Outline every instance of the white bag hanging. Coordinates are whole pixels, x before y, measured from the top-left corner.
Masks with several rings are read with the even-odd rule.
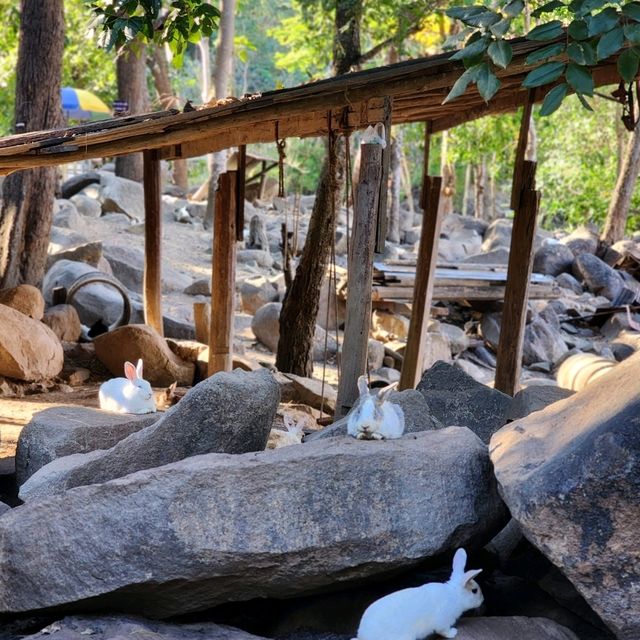
[[[381,121],[374,126],[368,126],[363,135],[361,140],[361,144],[380,144],[384,150],[386,147],[386,135],[385,126]]]

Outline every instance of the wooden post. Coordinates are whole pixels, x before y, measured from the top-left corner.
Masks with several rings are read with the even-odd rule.
[[[346,414],[351,408],[358,397],[357,382],[358,377],[366,372],[369,334],[371,321],[373,264],[376,232],[376,222],[382,172],[382,150],[379,144],[362,144],[361,149],[361,159],[359,181],[356,192],[351,252],[349,260],[348,283],[348,293],[346,305],[346,321],[343,348],[342,371],[338,390],[336,417]]]
[[[237,185],[236,208],[236,241],[244,241],[243,232],[244,228],[246,172],[246,145],[242,145],[238,147],[238,164]]]
[[[535,189],[535,175],[536,163],[524,161],[521,171],[521,182],[522,188],[514,219],[511,242],[504,302],[497,357],[497,366],[494,387],[500,391],[513,396],[518,391],[528,299],[528,295],[533,263],[533,252],[540,195]]]
[[[517,146],[512,186],[510,206],[512,210],[517,211],[520,203],[520,198],[523,187],[523,175],[522,175],[529,136],[531,117],[535,96],[535,89],[531,89],[523,106],[523,111]]]
[[[391,156],[392,101],[390,97],[385,97],[383,107],[383,123],[385,127],[385,138],[386,146],[382,153],[382,173],[378,206],[377,222],[375,246],[375,253],[384,253],[387,231],[388,201],[389,175]]]
[[[143,174],[145,217],[145,254],[143,292],[144,314],[145,323],[163,335],[163,324],[161,298],[161,246],[162,230],[161,207],[161,170],[158,152],[153,150],[143,152]]]
[[[442,219],[441,211],[439,206],[442,183],[442,177],[426,177],[424,193],[425,200],[414,290],[411,320],[399,386],[401,390],[415,388],[423,372],[425,337],[429,320],[438,254],[438,243]]]
[[[213,227],[211,302],[211,312],[209,338],[209,354],[208,375],[221,371],[232,371],[233,325],[235,305],[236,218],[237,172],[230,171],[220,175],[218,189],[216,193],[215,213]]]
[[[196,340],[201,343],[209,345],[209,335],[211,319],[210,306],[209,302],[193,302],[195,332]]]
[[[426,210],[427,202],[427,196],[429,177],[429,168],[430,146],[432,131],[432,122],[426,120],[424,134],[423,169],[422,188],[420,200],[420,206],[423,210]]]

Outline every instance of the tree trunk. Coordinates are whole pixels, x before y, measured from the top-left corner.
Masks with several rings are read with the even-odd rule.
[[[128,112],[132,114],[143,113],[149,110],[148,93],[146,79],[145,49],[144,45],[138,45],[135,51],[128,45],[117,60],[117,70],[118,98],[128,102]],[[140,182],[143,180],[143,158],[142,153],[137,153],[116,157],[116,175],[121,177]]]
[[[489,221],[493,219],[494,215],[492,206],[491,179],[486,156],[483,156],[482,160],[483,180],[483,206],[484,218]]]
[[[345,156],[342,145],[329,143],[329,150],[321,174],[304,249],[291,287],[284,300],[280,318],[280,338],[275,366],[281,371],[309,377],[313,371],[312,352],[321,285],[334,235],[329,230],[335,229],[335,216],[344,173]],[[360,26],[364,0],[337,0],[335,19],[334,54],[333,65],[336,76],[347,72],[360,60]]]
[[[602,243],[610,245],[624,238],[625,230],[631,201],[640,170],[640,126],[636,126],[628,140],[622,164],[612,196],[601,238]]]
[[[58,127],[63,124],[60,100],[60,89],[64,40],[64,17],[63,0],[53,0],[43,3],[39,0],[21,0],[20,38],[16,74],[15,131],[21,133]],[[0,289],[23,283],[39,286],[44,274],[49,238],[52,222],[57,172],[56,168],[40,168],[13,173],[4,181],[0,214]]]
[[[169,64],[164,46],[155,45],[150,48],[150,54],[147,58],[148,66],[153,76],[157,94],[157,99],[162,110],[180,108],[178,97],[174,94],[170,79],[169,70]],[[188,169],[186,160],[177,159],[173,161],[173,168],[172,173],[173,183],[179,187],[186,193],[188,190]]]
[[[465,170],[464,190],[462,200],[462,215],[469,216],[469,206],[471,183],[472,171],[472,167],[471,163],[467,163]]]
[[[485,180],[484,171],[485,167],[484,156],[479,164],[475,165],[474,180],[475,189],[474,210],[474,214],[476,218],[483,219],[485,218],[484,205],[484,188]]]
[[[232,74],[233,52],[235,26],[236,0],[222,0],[219,37],[216,52],[214,82],[215,97],[220,100],[228,95]],[[212,154],[210,161],[210,175],[208,193],[207,209],[205,217],[205,227],[211,226],[215,212],[215,193],[217,189],[219,175],[226,171],[227,151],[223,150]]]

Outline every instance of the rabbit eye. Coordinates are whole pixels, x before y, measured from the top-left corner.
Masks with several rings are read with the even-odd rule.
[[[478,592],[478,587],[474,587],[473,589],[472,587],[472,593],[475,594]]]

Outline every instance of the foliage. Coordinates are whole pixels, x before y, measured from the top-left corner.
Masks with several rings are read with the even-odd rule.
[[[13,107],[15,92],[15,71],[17,59],[19,24],[20,20],[19,9],[14,3],[0,3],[0,42],[2,42],[2,56],[0,56],[0,135],[6,135],[12,131],[13,119]]]
[[[209,37],[217,27],[217,21],[220,16],[220,11],[205,0],[169,0],[166,4],[161,0],[87,0],[95,17],[92,26],[100,32],[99,44],[109,50],[113,48],[119,49],[129,42],[137,40],[159,44],[167,43],[172,52],[174,64],[179,66],[189,43],[195,43],[202,37]]]
[[[585,108],[592,108],[586,97],[593,97],[594,87],[591,67],[626,48],[618,59],[617,67],[622,81],[629,83],[636,77],[640,63],[640,37],[640,2],[633,0],[614,4],[605,0],[550,0],[532,12],[534,18],[545,16],[546,21],[537,25],[525,35],[529,40],[551,43],[546,47],[530,54],[526,60],[527,65],[537,65],[523,80],[523,88],[533,88],[550,84],[562,79],[562,83],[548,91],[541,110],[541,115],[549,115],[557,110],[570,90],[574,91]],[[510,65],[513,47],[506,40],[525,10],[525,0],[502,0],[497,9],[479,5],[452,7],[445,12],[448,16],[463,23],[464,27],[448,44],[465,43],[451,58],[463,62],[465,70],[451,90],[444,102],[451,101],[464,93],[470,83],[476,83],[479,92],[487,102],[501,86],[495,72]]]

